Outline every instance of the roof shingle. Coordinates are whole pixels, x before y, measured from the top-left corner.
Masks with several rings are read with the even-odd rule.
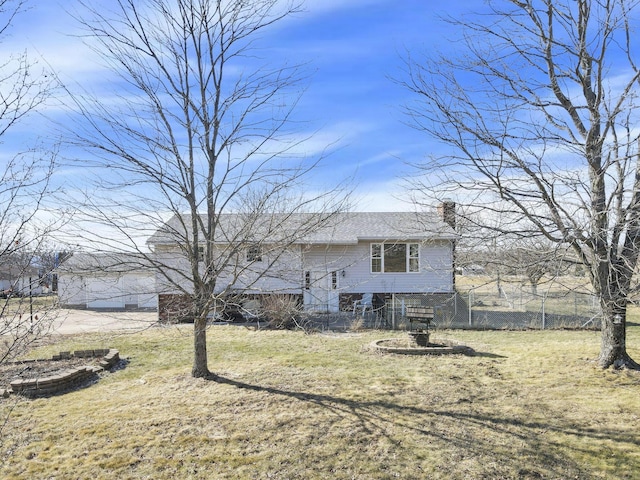
[[[278,214],[266,215],[257,220],[253,219],[252,227],[245,229],[246,236],[259,237],[261,242],[269,242],[269,236],[277,237],[288,233],[297,236],[293,243],[302,244],[355,244],[359,241],[370,240],[411,240],[420,241],[441,239],[450,240],[457,238],[454,230],[434,213],[398,212],[346,212],[333,215],[314,228],[313,214]],[[191,217],[187,215],[179,217],[175,215],[166,224],[152,235],[147,242],[151,245],[170,244],[189,238],[190,233]],[[242,237],[244,226],[242,214],[221,214],[219,220],[215,242],[228,242],[230,238],[237,240]]]

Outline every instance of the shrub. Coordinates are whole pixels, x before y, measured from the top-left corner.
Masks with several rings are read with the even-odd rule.
[[[264,296],[262,300],[262,313],[271,328],[286,329],[305,328],[305,323],[303,320],[302,311],[297,297],[293,295],[281,294],[273,294]]]

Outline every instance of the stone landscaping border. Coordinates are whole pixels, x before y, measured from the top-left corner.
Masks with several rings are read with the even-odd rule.
[[[97,350],[80,350],[73,352],[61,352],[50,359],[54,361],[75,358],[87,358],[102,357],[99,362],[98,366],[84,366],[67,369],[50,376],[40,378],[28,379],[16,379],[10,382],[10,390],[5,392],[5,396],[11,393],[32,397],[52,395],[67,390],[92,378],[97,376],[99,372],[109,369],[116,365],[120,359],[118,350],[112,349],[99,349]],[[28,360],[20,363],[38,362],[43,360]]]

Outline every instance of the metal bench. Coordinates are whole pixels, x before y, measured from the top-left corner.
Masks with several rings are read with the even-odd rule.
[[[414,324],[417,324],[416,330],[421,331],[428,331],[430,325],[434,318],[434,311],[433,307],[413,306],[406,306],[406,317],[409,322],[410,326],[410,330],[414,330]]]

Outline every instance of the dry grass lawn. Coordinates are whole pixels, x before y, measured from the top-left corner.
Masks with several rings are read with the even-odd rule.
[[[33,354],[42,355],[63,349],[115,347],[130,363],[89,387],[63,395],[36,400],[0,399],[0,419],[11,414],[0,436],[0,477],[8,479],[144,479],[295,479],[500,479],[605,479],[640,478],[640,372],[598,370],[593,362],[599,350],[599,333],[567,331],[484,332],[442,331],[436,337],[457,339],[476,349],[477,356],[412,357],[376,354],[368,347],[374,340],[403,334],[398,332],[370,332],[308,335],[286,331],[255,331],[235,326],[213,326],[209,331],[209,366],[222,377],[218,382],[190,378],[191,326],[180,326],[136,333],[65,337]],[[640,325],[629,328],[629,352],[640,360]]]

